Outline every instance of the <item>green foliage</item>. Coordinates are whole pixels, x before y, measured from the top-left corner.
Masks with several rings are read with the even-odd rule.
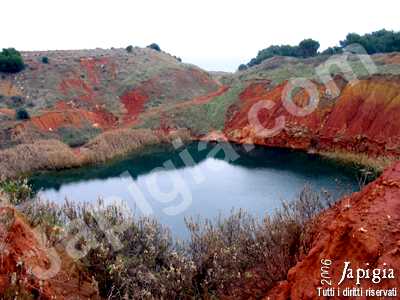
[[[57,132],[60,136],[62,141],[72,147],[77,147],[81,146],[85,144],[91,139],[95,137],[99,134],[101,133],[101,129],[96,128],[92,126],[88,124],[81,128],[69,127],[62,127],[57,130]]]
[[[129,53],[132,53],[133,49],[133,47],[134,46],[130,45],[126,47],[126,51]]]
[[[3,49],[0,53],[0,72],[11,73],[16,73],[22,71],[24,68],[24,63],[21,55],[18,51],[13,48],[8,48],[10,49]]]
[[[312,39],[306,39],[301,41],[298,46],[284,45],[273,45],[267,48],[260,51],[259,52],[256,58],[253,58],[248,64],[248,68],[259,64],[263,61],[267,59],[271,58],[275,56],[280,56],[303,57],[309,57],[316,56],[320,43]]]
[[[329,55],[339,54],[343,52],[343,48],[352,44],[359,44],[365,48],[368,54],[393,52],[400,51],[400,32],[390,31],[384,29],[362,35],[355,33],[349,33],[344,41],[340,41],[340,46],[329,47],[320,54]],[[320,45],[319,42],[311,39],[306,39],[301,41],[298,46],[282,45],[274,45],[260,51],[257,56],[250,61],[246,66],[251,67],[259,64],[265,60],[275,56],[285,56],[300,57],[305,58],[319,55],[318,50]]]
[[[341,47],[345,47],[349,45],[357,43],[363,46],[366,50],[368,54],[381,53],[386,53],[391,52],[400,51],[400,32],[389,31],[384,29],[374,32],[361,35],[354,33],[349,33],[346,37],[346,39],[340,42]]]
[[[320,53],[323,55],[332,55],[339,54],[343,53],[343,49],[341,47],[335,46],[333,47],[329,47],[322,52]]]
[[[2,192],[6,194],[11,204],[16,205],[17,205],[31,198],[33,194],[31,186],[28,184],[28,180],[25,178],[21,178],[13,180],[9,179],[5,179],[1,178],[0,181],[0,192]]]
[[[17,110],[16,115],[16,119],[19,120],[26,120],[30,119],[30,116],[26,109],[22,108],[21,108]]]
[[[153,43],[148,46],[146,47],[152,49],[156,51],[161,52],[161,49],[159,45],[155,43]]]
[[[248,63],[248,67],[252,67],[252,66],[260,64],[263,61],[267,59],[271,58],[275,56],[291,56],[296,57],[298,54],[298,47],[296,46],[285,45],[277,46],[279,45],[274,45],[260,51],[259,52],[256,58],[254,58]]]
[[[242,64],[238,67],[238,71],[244,71],[248,69],[248,66],[244,64]]]
[[[46,57],[42,57],[41,61],[43,62],[41,63],[48,64],[49,62],[49,61],[48,57],[44,56]]]
[[[303,58],[312,57],[317,55],[317,52],[320,46],[319,42],[316,41],[312,39],[305,39],[299,43],[298,50],[298,54],[296,55],[303,57]]]

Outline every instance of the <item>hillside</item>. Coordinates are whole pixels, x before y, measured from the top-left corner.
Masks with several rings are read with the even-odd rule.
[[[156,108],[162,104],[171,105],[188,101],[197,97],[204,97],[219,90],[220,86],[209,74],[194,66],[181,63],[174,57],[168,54],[150,49],[134,48],[130,54],[125,49],[39,52],[22,52],[27,67],[22,73],[8,75],[3,74],[0,83],[0,144],[2,148],[42,138],[57,138],[73,146],[84,143],[104,130],[126,126],[135,121],[139,113],[147,109]],[[31,121],[15,122],[15,110],[25,108],[31,116]],[[42,63],[44,57],[48,59],[48,63]]]
[[[369,166],[381,171],[400,157],[400,124],[397,118],[400,107],[400,53],[376,54],[371,57],[377,68],[374,74],[369,74],[355,55],[348,56],[350,66],[358,81],[349,81],[349,74],[334,68],[330,72],[332,79],[327,85],[322,83],[315,69],[328,60],[327,56],[308,58],[274,57],[246,70],[232,74],[222,73],[209,73],[195,66],[181,63],[171,55],[149,49],[134,48],[130,54],[125,49],[39,52],[23,52],[26,69],[18,74],[1,74],[0,87],[0,176],[11,177],[42,170],[78,167],[87,164],[103,163],[115,157],[142,150],[147,146],[168,143],[179,137],[185,141],[196,140],[226,140],[243,144],[253,143],[267,146],[299,149]],[[266,273],[262,266],[256,270],[249,270],[244,282],[235,282],[238,290],[229,290],[227,299],[247,299],[252,295],[267,295],[265,299],[312,299],[306,291],[314,291],[322,255],[334,256],[339,263],[348,258],[355,262],[364,261],[380,267],[385,260],[398,267],[399,230],[398,199],[399,189],[399,164],[393,164],[376,180],[359,192],[343,199],[318,217],[311,243],[312,247],[289,272],[287,279],[270,291],[271,284],[257,280],[257,272]],[[289,80],[300,77],[309,79],[316,88],[319,99],[316,109],[304,115],[291,113],[282,101],[282,95]],[[10,263],[0,273],[21,272],[24,277],[27,270],[17,270],[15,266],[20,254],[25,249],[40,252],[40,246],[30,239],[25,246],[23,236],[31,238],[31,230],[18,215],[12,235],[16,243],[10,246],[15,250],[8,259]],[[267,110],[261,110],[256,115],[260,125],[266,128],[273,128],[278,120],[284,118],[285,126],[271,137],[260,136],[249,120],[250,111],[258,102],[269,99],[273,105]],[[293,91],[294,103],[301,108],[308,104],[308,94],[300,89]],[[58,281],[48,283],[44,294],[63,293],[63,285]],[[77,270],[74,265],[71,272],[59,275],[72,277],[71,284],[76,285]],[[97,293],[89,279],[83,281],[89,294]],[[22,108],[31,116],[26,119],[16,118]],[[335,84],[340,94],[334,96],[328,88]],[[37,290],[40,283],[35,281],[28,286],[30,290]],[[0,289],[7,289],[7,284],[0,285]]]

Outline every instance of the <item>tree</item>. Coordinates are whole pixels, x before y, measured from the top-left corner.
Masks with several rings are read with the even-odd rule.
[[[16,113],[16,119],[19,120],[26,120],[30,119],[30,115],[29,114],[26,110],[27,109],[22,108],[20,109],[18,109]]]
[[[386,53],[391,52],[400,51],[400,32],[389,31],[384,29],[377,31],[363,35],[362,36],[358,34],[354,33],[349,33],[344,40],[339,42],[342,47],[346,47],[352,44],[359,44],[364,47],[368,54],[381,53]]]
[[[130,45],[126,47],[126,51],[129,53],[131,53],[133,51],[133,47],[134,46]]]
[[[312,39],[305,39],[299,43],[298,50],[299,51],[298,56],[304,57],[305,58],[315,56],[317,55],[317,52],[320,46],[320,44],[319,42]]]
[[[323,55],[332,55],[339,54],[343,53],[343,49],[342,48],[338,46],[333,46],[335,47],[329,47],[322,52],[320,53]]]
[[[18,51],[13,48],[8,48],[10,49],[3,49],[0,53],[0,72],[11,73],[16,73],[22,71],[25,67],[23,59],[21,55]]]
[[[247,65],[243,64],[241,64],[238,68],[239,71],[244,71],[248,69]]]
[[[154,43],[153,43],[148,46],[146,47],[152,49],[156,51],[161,52],[161,49],[158,44]]]
[[[47,64],[49,63],[49,61],[48,57],[44,56],[46,57],[42,57],[41,61],[42,59],[42,63]]]

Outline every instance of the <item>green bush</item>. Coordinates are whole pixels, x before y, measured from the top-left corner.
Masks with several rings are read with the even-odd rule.
[[[317,52],[320,46],[319,42],[316,41],[312,39],[305,39],[299,43],[297,56],[303,57],[304,58],[316,56],[318,54]]]
[[[362,45],[366,50],[368,54],[381,53],[400,51],[400,32],[389,31],[384,29],[377,31],[373,32],[362,35],[362,36],[356,33],[349,33],[346,37],[346,39],[340,42],[341,47],[345,47],[349,45],[357,43]]]
[[[101,129],[96,128],[88,124],[81,128],[69,127],[62,127],[57,130],[57,132],[61,138],[61,139],[64,143],[69,145],[71,147],[78,147],[83,145],[87,143],[88,141],[96,136],[101,133]]]
[[[333,47],[329,47],[322,52],[321,54],[324,55],[332,55],[339,54],[343,53],[343,49],[341,47],[335,46]]]
[[[130,45],[126,47],[126,51],[129,53],[132,53],[133,49],[133,47],[134,46]]]
[[[247,65],[243,64],[241,64],[238,68],[239,71],[243,71],[248,69]]]
[[[41,61],[43,62],[41,63],[48,64],[49,62],[49,61],[48,57],[44,56],[46,57],[42,57]]]
[[[161,52],[161,49],[159,45],[155,43],[153,43],[148,46],[146,47],[152,49],[156,51]]]
[[[0,72],[9,73],[16,73],[22,71],[24,68],[24,63],[23,59],[21,55],[18,51],[13,48],[8,48],[10,49],[3,49],[0,53]]]
[[[16,113],[16,119],[19,120],[26,120],[30,119],[30,116],[26,109],[22,108],[20,109],[18,109]]]
[[[0,193],[1,191],[7,195],[9,200],[11,204],[16,205],[17,205],[29,199],[33,194],[31,186],[28,184],[28,180],[25,178],[23,179],[22,178],[13,180],[7,179],[0,179]]]

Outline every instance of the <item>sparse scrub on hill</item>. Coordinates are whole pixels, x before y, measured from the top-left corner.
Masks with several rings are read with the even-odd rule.
[[[75,226],[69,227],[70,221],[79,222],[81,232],[85,227],[90,237],[97,242],[79,262],[82,268],[97,280],[101,296],[111,299],[120,299],[126,297],[134,297],[152,299],[163,299],[211,298],[224,295],[235,296],[235,288],[252,281],[253,276],[260,276],[265,284],[265,290],[254,291],[257,297],[262,295],[277,282],[286,278],[287,272],[299,259],[300,254],[307,253],[311,246],[313,229],[317,221],[316,216],[331,201],[306,187],[293,202],[287,203],[272,216],[267,216],[261,221],[243,211],[233,211],[230,216],[213,220],[193,219],[187,220],[187,227],[191,236],[187,242],[174,242],[169,232],[155,220],[129,215],[125,206],[105,206],[101,200],[96,206],[67,203],[62,206],[58,206],[39,199],[27,203],[20,208],[33,226],[41,225],[53,245],[61,247],[68,236],[78,234]],[[99,217],[115,228],[120,228],[113,233],[121,243],[119,249],[114,249],[97,221]],[[76,249],[87,250],[82,238],[75,245]],[[53,230],[59,226],[63,226],[63,230]]]
[[[174,108],[166,109],[162,114],[162,116],[158,115],[147,117],[142,120],[141,128],[160,128],[164,120],[170,128],[183,128],[188,129],[195,135],[204,135],[208,133],[212,130],[222,130],[224,127],[226,119],[228,114],[228,110],[232,104],[238,101],[240,92],[243,90],[243,84],[236,82],[230,89],[221,95],[216,97],[207,103],[189,106],[181,108]]]
[[[9,73],[16,73],[22,71],[25,67],[23,59],[21,55],[18,51],[13,48],[8,48],[10,49],[3,49],[0,53],[0,72]]]

